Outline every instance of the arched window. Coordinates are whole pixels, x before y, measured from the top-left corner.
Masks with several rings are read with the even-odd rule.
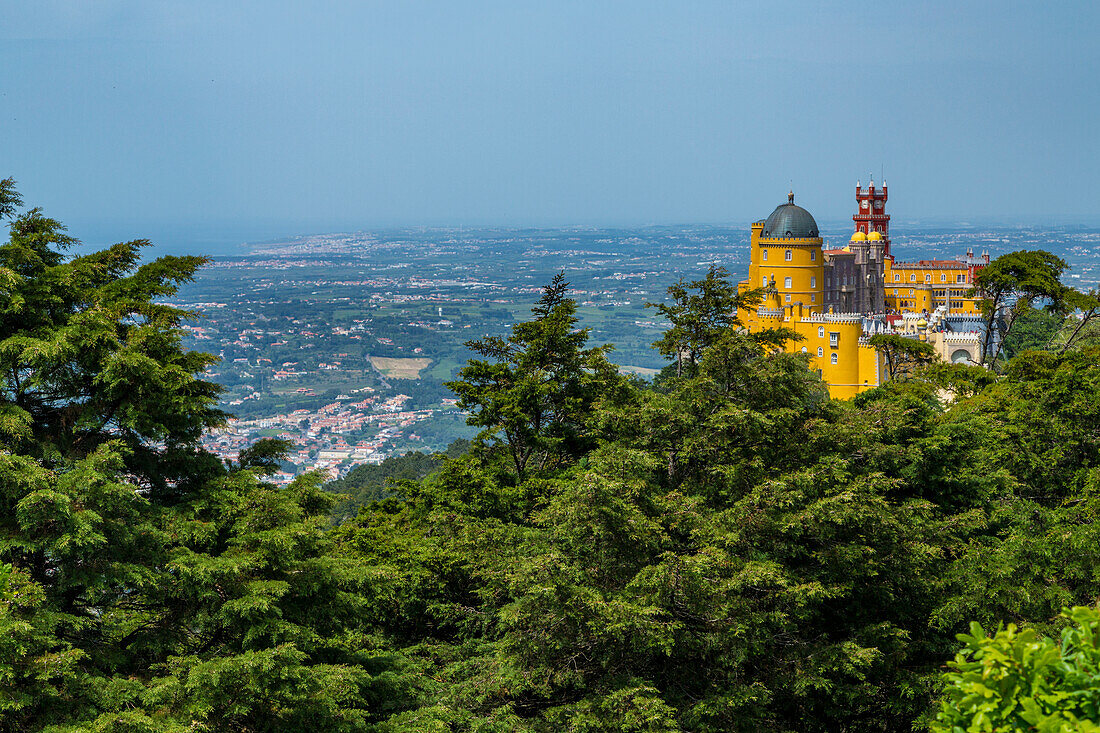
[[[835,364],[834,365],[838,363],[838,357],[837,353],[832,353],[831,356],[831,364]]]
[[[819,326],[818,333],[818,337],[820,338],[824,338],[825,332],[824,333],[824,328],[823,326]]]
[[[801,353],[805,354],[806,352],[807,354],[807,348],[805,347],[801,347]]]
[[[766,249],[762,249],[762,261],[767,261],[768,259],[768,250]]]
[[[817,351],[817,355],[819,358],[824,356],[823,355],[823,349],[822,347],[818,347]]]
[[[793,258],[792,250],[787,249],[789,250],[785,250],[785,260],[790,262]]]
[[[784,282],[784,286],[787,290],[792,288],[792,277],[787,276],[789,277],[785,277]]]
[[[816,250],[812,249],[811,248],[810,255],[810,260],[812,261],[816,261]]]

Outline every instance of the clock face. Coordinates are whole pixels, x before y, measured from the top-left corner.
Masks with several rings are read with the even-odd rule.
[[[862,202],[861,200],[861,208],[866,209],[868,208],[868,202],[867,200],[863,200]]]

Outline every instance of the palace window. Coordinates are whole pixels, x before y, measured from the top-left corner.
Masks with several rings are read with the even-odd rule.
[[[965,283],[966,279],[966,278],[965,274],[958,274],[956,279],[956,283]]]
[[[818,337],[820,338],[824,338],[825,333],[824,332],[824,327],[820,326],[818,330]]]
[[[900,281],[900,274],[896,274],[895,272],[894,277],[894,281],[896,282]]]
[[[831,354],[831,359],[830,357],[831,364],[835,364],[834,365],[838,363],[838,354],[834,352],[834,353]]]
[[[807,348],[805,347],[801,347],[801,353],[806,354],[807,352]]]
[[[791,296],[789,293],[785,295],[785,302],[791,302]]]
[[[815,293],[811,293],[810,297],[811,303],[815,303],[816,301],[816,295]]]
[[[916,275],[911,273],[910,278],[910,282],[915,282],[916,280]]]
[[[765,275],[763,276],[762,277],[762,287],[767,287],[768,283],[768,279],[766,275]]]
[[[893,289],[893,295],[896,296],[898,295],[898,289]]]
[[[930,283],[931,281],[931,276],[930,274],[926,274],[924,279],[925,283]]]
[[[816,276],[811,276],[810,283],[810,287],[812,288],[816,288]]]
[[[941,278],[940,282],[946,282],[947,280],[947,276],[945,273],[941,273]]]
[[[839,332],[830,332],[830,347],[835,348],[838,346],[839,338]]]
[[[822,347],[818,347],[817,351],[817,355],[819,358],[824,356],[823,355],[823,349]]]
[[[784,282],[784,286],[787,290],[792,288],[792,277],[787,276],[789,277],[785,277]]]
[[[768,250],[766,249],[762,249],[762,261],[767,261],[768,259]]]
[[[785,260],[788,261],[792,261],[793,257],[792,250],[787,249],[789,250],[785,250]]]
[[[816,251],[815,249],[811,249],[810,254],[810,260],[812,261],[816,261]]]
[[[914,295],[914,290],[910,288],[909,293],[910,296]]]

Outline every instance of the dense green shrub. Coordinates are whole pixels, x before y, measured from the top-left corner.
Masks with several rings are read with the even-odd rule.
[[[988,731],[1058,733],[1095,733],[1100,727],[1100,611],[1085,607],[1074,607],[1063,612],[1061,616],[1072,624],[1062,631],[1060,643],[1031,629],[1018,630],[1013,624],[1001,627],[989,636],[978,623],[971,624],[971,633],[958,635],[965,645],[951,665],[957,670],[944,675],[946,684],[945,699],[932,729],[933,733],[982,733]]]

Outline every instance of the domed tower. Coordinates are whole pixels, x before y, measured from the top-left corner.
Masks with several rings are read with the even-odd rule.
[[[801,304],[809,312],[821,312],[823,301],[823,270],[822,239],[814,217],[806,209],[794,204],[794,192],[790,192],[787,203],[779,205],[764,221],[753,223],[751,231],[751,252],[748,285],[753,288],[764,287],[768,291],[763,305],[764,309],[776,310]]]

